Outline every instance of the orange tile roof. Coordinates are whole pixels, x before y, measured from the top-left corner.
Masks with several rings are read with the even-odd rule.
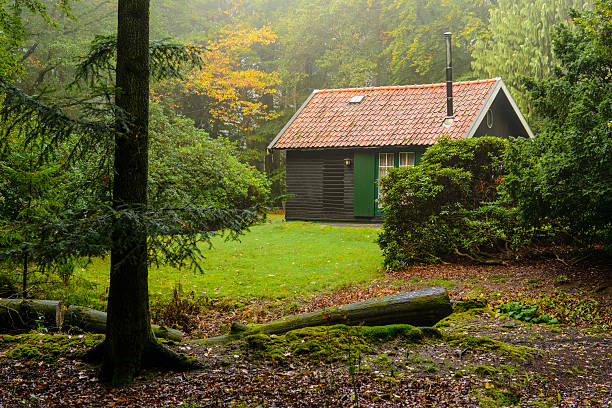
[[[348,147],[402,146],[407,145],[432,145],[441,135],[448,135],[454,139],[464,138],[495,86],[498,79],[475,80],[453,83],[454,109],[454,121],[451,127],[444,127],[443,123],[446,116],[446,83],[434,84],[344,89],[331,89],[315,91],[311,97],[271,144],[270,148],[281,149]],[[359,103],[349,103],[351,97],[365,95],[364,99]]]

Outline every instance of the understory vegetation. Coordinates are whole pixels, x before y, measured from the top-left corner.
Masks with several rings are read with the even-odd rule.
[[[484,137],[459,141],[441,140],[425,152],[419,165],[412,168],[394,169],[381,181],[385,193],[383,197],[384,225],[378,241],[383,251],[386,266],[390,269],[398,270],[413,262],[435,262],[452,254],[462,254],[480,260],[483,252],[495,253],[504,248],[508,241],[508,227],[512,228],[513,211],[494,204],[502,174],[502,162],[507,142],[498,138]]]

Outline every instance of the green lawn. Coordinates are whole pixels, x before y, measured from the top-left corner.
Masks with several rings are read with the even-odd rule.
[[[338,227],[304,222],[278,222],[274,222],[255,226],[238,241],[213,240],[214,248],[203,250],[207,257],[202,266],[205,273],[194,272],[188,269],[180,270],[168,267],[150,268],[149,288],[152,299],[169,296],[176,285],[181,284],[183,292],[194,292],[196,296],[219,298],[224,297],[236,299],[258,297],[273,298],[290,298],[314,292],[332,290],[343,286],[374,279],[380,276],[379,270],[382,260],[379,248],[375,242],[379,230],[371,228]],[[87,303],[95,307],[104,306],[108,285],[109,257],[95,261],[85,268],[75,271],[72,288],[58,295],[73,303]]]

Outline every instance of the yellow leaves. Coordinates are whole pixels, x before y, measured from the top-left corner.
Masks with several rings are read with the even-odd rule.
[[[252,58],[252,48],[256,45],[268,45],[276,41],[277,36],[268,25],[255,30],[242,25],[227,26],[220,30],[218,38],[209,42],[206,46],[207,50],[202,52],[203,63],[202,67],[188,75],[180,84],[184,92],[199,95],[203,95],[214,101],[209,109],[209,113],[215,119],[244,128],[249,121],[245,118],[252,118],[268,120],[280,116],[275,112],[270,110],[259,100],[265,95],[276,93],[275,87],[281,83],[278,73],[274,72],[270,73],[264,72],[259,68],[257,60]]]
[[[265,26],[259,29],[253,29],[240,25],[236,26],[226,26],[220,30],[220,37],[218,40],[209,42],[207,48],[213,52],[220,50],[225,53],[229,52],[246,51],[256,44],[267,45],[274,43],[278,37],[272,30],[270,26]]]

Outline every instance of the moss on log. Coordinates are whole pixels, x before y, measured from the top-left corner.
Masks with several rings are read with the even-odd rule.
[[[261,333],[266,334],[282,334],[294,330],[308,327],[333,325],[340,324],[356,326],[382,326],[392,324],[407,324],[415,326],[431,326],[452,313],[452,309],[449,297],[445,289],[441,287],[433,287],[411,292],[407,292],[329,308],[320,311],[285,317],[268,323],[248,326],[234,324],[229,335],[211,338],[197,341],[206,344],[221,344],[250,335]]]

